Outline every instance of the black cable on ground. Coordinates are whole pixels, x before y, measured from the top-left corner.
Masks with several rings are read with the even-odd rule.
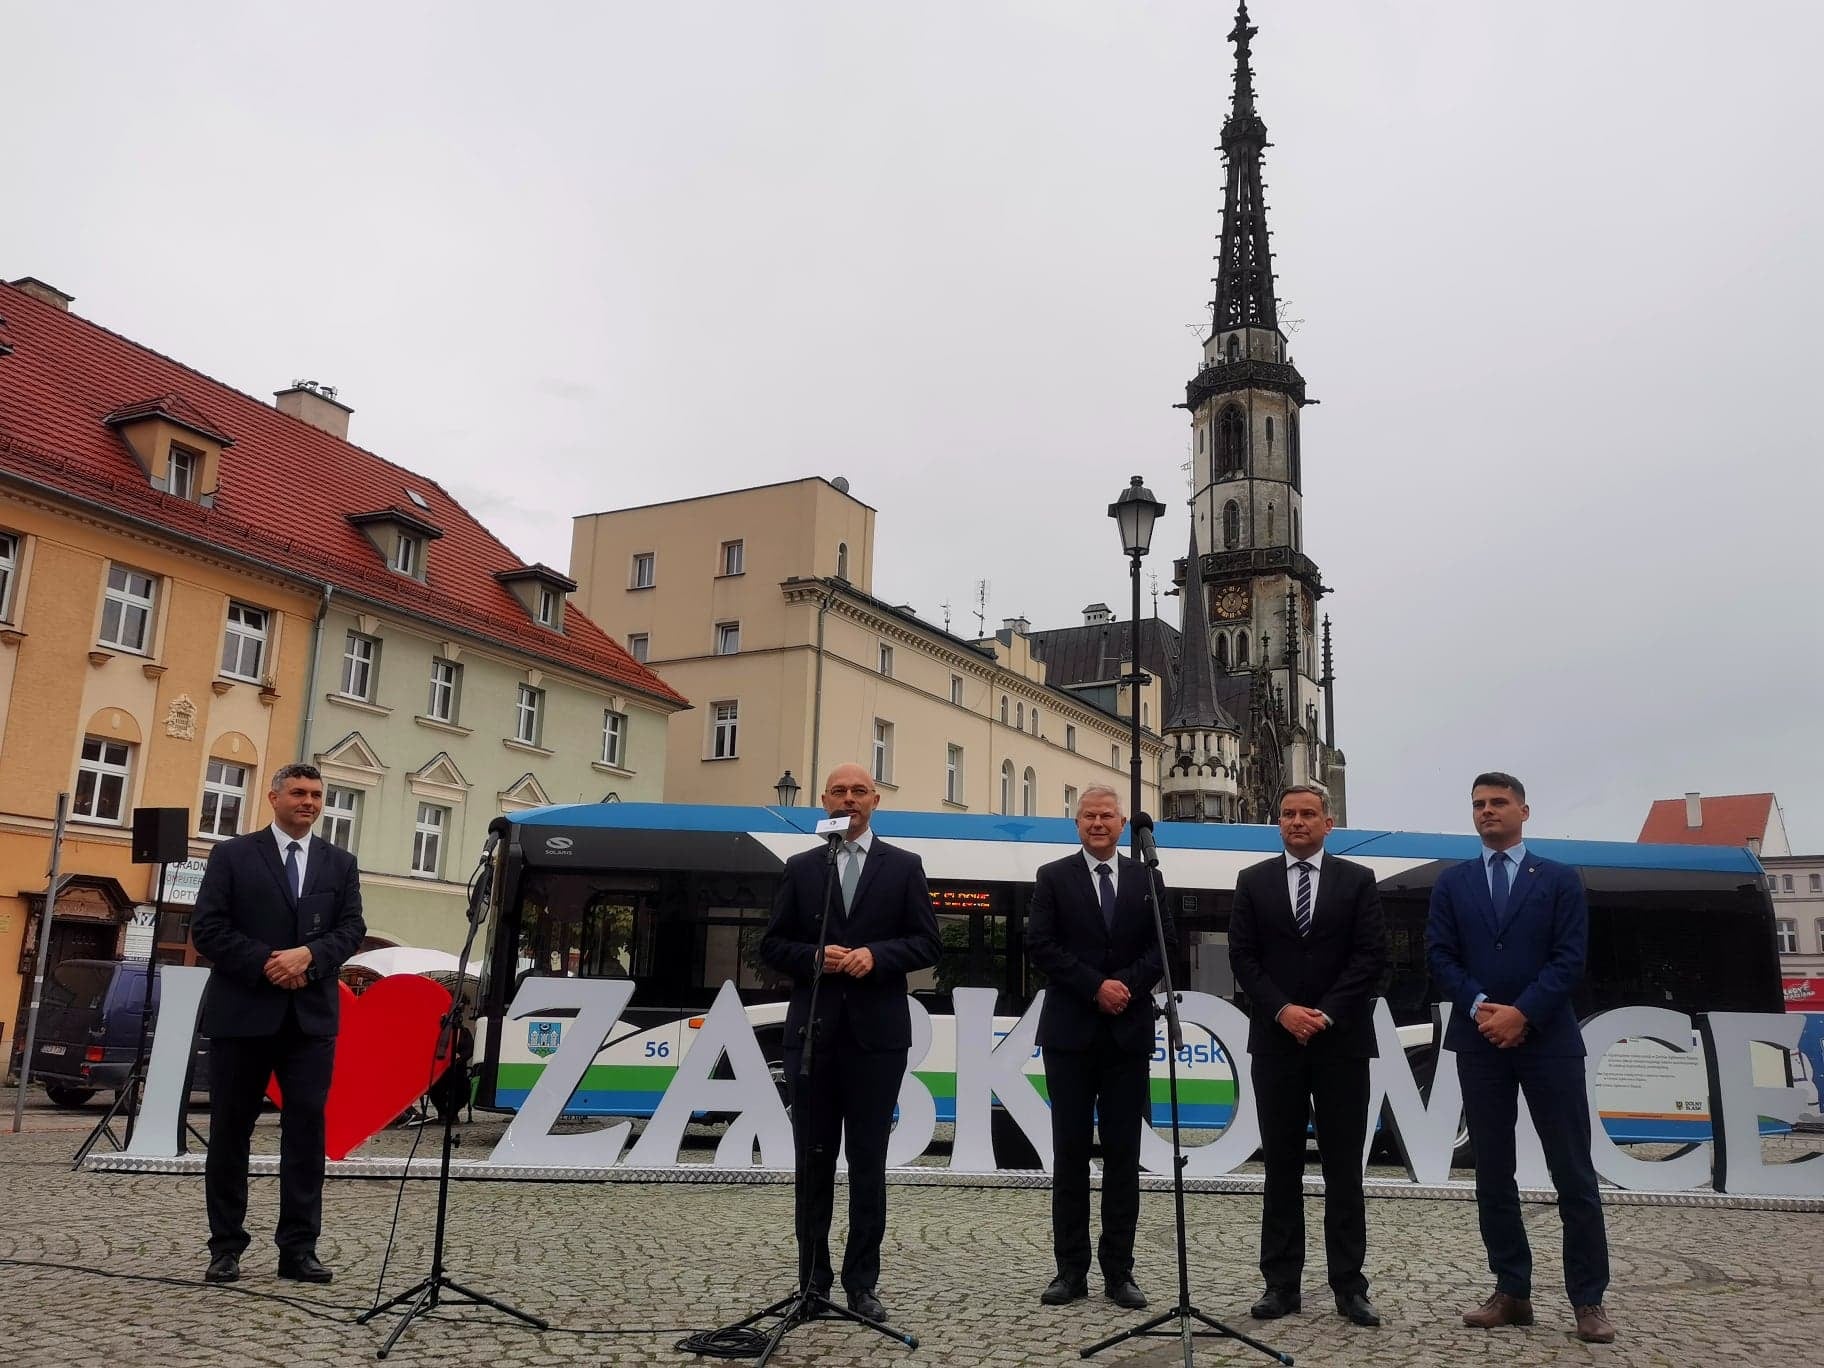
[[[769,1340],[769,1336],[747,1327],[726,1327],[708,1331],[700,1331],[676,1342],[674,1348],[681,1352],[721,1359],[755,1358],[760,1356]]]

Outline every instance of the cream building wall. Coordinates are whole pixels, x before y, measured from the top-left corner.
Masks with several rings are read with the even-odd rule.
[[[646,661],[696,706],[671,718],[664,791],[668,802],[774,803],[776,782],[788,769],[802,786],[799,803],[810,803],[830,767],[850,759],[878,770],[886,803],[904,809],[1064,815],[1067,793],[1101,782],[1128,793],[1129,724],[1044,683],[1044,670],[1020,635],[971,644],[871,596],[874,510],[820,478],[576,518],[570,571],[580,608],[627,640],[645,637]],[[1144,802],[1156,803],[1160,742],[1152,735],[1143,740]],[[718,755],[718,715],[730,704],[736,709],[733,754]],[[718,628],[738,628],[738,650],[718,654]],[[636,557],[653,555],[651,587],[636,584]],[[733,542],[741,543],[740,572],[726,574]],[[883,753],[876,759],[877,726],[885,725]],[[961,764],[951,778],[952,746]]]

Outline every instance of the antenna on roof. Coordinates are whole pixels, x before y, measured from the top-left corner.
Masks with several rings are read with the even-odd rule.
[[[940,608],[943,613],[943,622],[945,631],[949,633],[951,626],[951,620],[952,606],[947,599],[940,604]]]
[[[985,624],[989,597],[990,583],[986,578],[976,581],[976,592],[977,606],[975,612],[978,622],[978,639],[985,636]]]

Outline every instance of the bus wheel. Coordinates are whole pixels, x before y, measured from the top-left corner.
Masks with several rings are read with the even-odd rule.
[[[57,1084],[46,1084],[46,1091],[50,1101],[57,1106],[71,1108],[83,1106],[96,1095],[96,1090]]]

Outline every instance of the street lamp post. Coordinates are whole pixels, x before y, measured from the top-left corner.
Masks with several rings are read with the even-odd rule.
[[[1142,809],[1141,724],[1141,689],[1148,680],[1140,662],[1141,560],[1149,551],[1154,522],[1167,510],[1143,484],[1141,476],[1135,475],[1116,501],[1108,506],[1108,515],[1116,520],[1124,552],[1129,556],[1132,591],[1132,669],[1120,681],[1131,685],[1131,744],[1130,817]]]
[[[802,787],[788,768],[774,785],[778,807],[793,807]]]

